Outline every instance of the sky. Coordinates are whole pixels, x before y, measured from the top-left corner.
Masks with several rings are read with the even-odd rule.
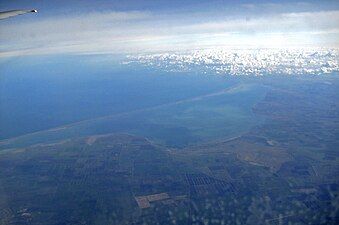
[[[60,1],[44,0],[29,1],[23,0],[13,0],[11,1],[0,1],[0,11],[16,9],[38,9],[38,14],[28,14],[10,18],[0,21],[0,58],[8,58],[21,56],[40,55],[72,54],[77,55],[100,54],[132,54],[175,51],[182,51],[211,48],[277,48],[318,47],[339,48],[339,1],[334,0],[310,1],[282,1],[202,0],[98,0],[94,1],[74,0]]]

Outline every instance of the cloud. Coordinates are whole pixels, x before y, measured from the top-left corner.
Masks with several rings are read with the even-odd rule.
[[[192,31],[211,32],[223,30],[229,32],[274,32],[281,31],[290,32],[294,31],[296,32],[300,31],[315,30],[326,30],[330,29],[339,28],[339,11],[326,11],[324,12],[293,13],[288,13],[275,15],[267,17],[247,18],[229,20],[214,22],[195,24],[191,26],[182,27],[186,30],[188,29]]]
[[[176,50],[188,50],[207,47],[230,46],[252,46],[263,47],[312,45],[317,46],[329,45],[338,46],[339,11],[328,11],[270,14],[266,16],[259,15],[248,17],[241,16],[234,18],[225,17],[216,21],[208,17],[198,22],[189,15],[181,15],[179,20],[172,14],[155,14],[150,12],[136,11],[129,12],[99,12],[87,14],[80,14],[69,16],[46,18],[41,18],[41,21],[26,21],[19,23],[0,23],[0,57],[10,57],[24,55],[59,54],[137,53],[144,52]]]
[[[278,3],[267,2],[263,3],[247,3],[241,4],[241,8],[242,7],[249,10],[258,10],[256,9],[263,10],[274,10],[285,9],[290,7],[297,8],[301,8],[314,7],[314,5],[312,3],[308,2],[297,2],[299,1],[293,2],[282,2]]]
[[[139,64],[159,68],[166,71],[178,72],[197,71],[210,74],[210,73],[228,75],[253,75],[258,76],[270,74],[296,75],[319,74],[338,72],[339,66],[339,50],[330,50],[313,48],[307,49],[288,49],[284,48],[278,49],[224,49],[210,49],[187,52],[155,54],[144,54],[128,56],[124,64]]]

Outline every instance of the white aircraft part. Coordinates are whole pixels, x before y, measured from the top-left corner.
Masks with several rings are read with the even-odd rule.
[[[29,13],[37,13],[37,10],[12,10],[8,11],[0,12],[0,20],[3,19],[4,19],[15,16],[24,14]]]

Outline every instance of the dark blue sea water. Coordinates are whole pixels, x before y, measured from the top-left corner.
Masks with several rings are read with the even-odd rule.
[[[124,65],[120,65],[121,58],[101,56],[65,56],[43,57],[34,57],[16,58],[0,63],[0,140],[51,128],[87,119],[150,107],[210,93],[226,88],[239,81],[234,79],[197,74],[169,73],[142,67]]]

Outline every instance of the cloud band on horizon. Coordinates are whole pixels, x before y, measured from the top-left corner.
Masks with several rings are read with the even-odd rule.
[[[147,52],[179,51],[218,47],[243,48],[306,47],[339,47],[339,9],[331,11],[322,11],[279,13],[264,15],[253,15],[249,17],[240,16],[235,18],[226,16],[216,19],[211,16],[197,19],[189,14],[181,14],[176,17],[174,13],[162,14],[146,11],[127,11],[121,12],[115,11],[99,12],[53,17],[23,21],[16,23],[0,23],[0,57],[10,57],[26,55],[73,54],[129,54]]]

